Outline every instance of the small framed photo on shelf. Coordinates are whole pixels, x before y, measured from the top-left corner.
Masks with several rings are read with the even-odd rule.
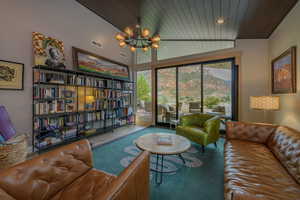
[[[13,62],[9,61],[0,60],[0,89],[3,90],[23,90],[24,76],[24,64],[20,63]]]
[[[274,94],[295,93],[296,93],[296,47],[291,47],[279,56],[272,61],[272,93]]]

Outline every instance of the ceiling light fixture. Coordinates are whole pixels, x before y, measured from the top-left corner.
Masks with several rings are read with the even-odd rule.
[[[221,17],[216,20],[217,24],[224,24],[225,22],[224,18]]]
[[[123,32],[119,33],[115,36],[115,39],[119,41],[119,46],[122,47],[128,46],[131,51],[134,52],[138,48],[142,49],[144,52],[148,51],[151,47],[154,48],[159,48],[160,36],[158,35],[154,35],[150,38],[151,33],[149,29],[145,28],[141,28],[140,18],[138,18],[138,24],[134,27],[136,28],[126,27]]]

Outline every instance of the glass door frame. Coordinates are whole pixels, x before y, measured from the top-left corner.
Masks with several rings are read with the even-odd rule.
[[[239,69],[238,65],[236,65],[234,56],[233,58],[229,58],[213,60],[201,62],[193,63],[189,63],[171,66],[155,68],[155,95],[154,93],[155,99],[155,112],[152,114],[155,114],[155,124],[161,126],[171,126],[167,123],[158,122],[158,118],[157,114],[158,108],[158,92],[157,88],[158,82],[157,76],[158,78],[158,71],[162,69],[175,68],[176,70],[176,81],[175,79],[176,85],[176,119],[178,119],[179,115],[179,109],[178,111],[179,103],[179,93],[178,95],[179,87],[179,78],[179,68],[182,67],[196,65],[201,65],[201,111],[203,114],[203,108],[204,108],[203,104],[204,102],[203,69],[203,65],[208,64],[224,62],[231,62],[231,79],[232,77],[231,86],[231,110],[232,108],[231,120],[237,121],[238,119],[238,104],[239,92],[238,94],[239,87],[238,82],[239,84]]]

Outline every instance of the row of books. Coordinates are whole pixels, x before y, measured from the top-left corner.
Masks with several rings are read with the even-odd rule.
[[[59,72],[55,72],[44,70],[35,70],[34,73],[34,82],[36,83],[40,82],[47,83],[66,84],[73,85],[87,86],[96,87],[113,88],[117,89],[132,90],[133,88],[133,83],[128,82],[124,82],[116,80],[104,79],[84,76]]]
[[[71,87],[34,87],[33,91],[34,99],[53,98],[75,98],[76,96],[76,89]],[[109,98],[121,98],[125,97],[129,98],[130,94],[126,93],[122,91],[119,91],[107,89],[96,89],[92,92],[94,92],[94,96],[96,99]]]
[[[132,83],[126,82],[122,83],[124,84],[123,89],[126,90],[133,90],[134,88],[134,84]]]
[[[41,82],[45,83],[49,83],[64,84],[65,82],[65,75],[61,73],[56,73],[44,71],[34,71],[34,82],[36,83]]]
[[[109,119],[106,121],[98,121],[89,125],[85,126],[83,129],[79,130],[76,128],[72,128],[66,129],[62,131],[52,131],[47,133],[43,135],[38,135],[38,139],[35,144],[35,146],[39,148],[43,148],[57,144],[62,142],[65,140],[77,137],[79,136],[78,133],[84,135],[88,135],[91,133],[96,133],[97,129],[101,129],[105,128],[114,127],[125,125],[129,123],[133,123],[133,117],[131,116],[125,119],[118,119],[112,120],[114,119]]]
[[[36,143],[35,142],[35,146],[39,148],[43,148],[57,144],[61,143],[64,139],[65,140],[77,137],[77,129],[75,128],[71,128],[63,131],[57,132],[59,131],[54,132],[50,132],[41,136],[40,134],[37,138],[38,139]]]
[[[72,99],[66,99],[62,100],[58,99],[59,100],[49,100],[45,102],[35,102],[34,105],[34,114],[37,115],[42,115],[59,113],[68,112],[76,112],[77,110],[76,105],[76,100]],[[90,111],[99,110],[105,111],[110,110],[114,111],[114,109],[119,110],[125,109],[126,115],[130,115],[134,112],[133,111],[132,107],[129,106],[129,101],[126,100],[128,99],[119,99],[115,100],[97,100],[93,103],[87,104],[85,106],[86,111]]]
[[[34,87],[33,91],[34,99],[54,98],[72,98],[76,97],[76,93],[74,90],[66,89],[68,88],[58,87]]]
[[[34,114],[37,115],[41,115],[58,113],[67,112],[76,112],[76,101],[72,99],[67,99],[69,100],[52,100],[45,102],[38,102],[34,103]]]
[[[102,110],[111,109],[122,108],[128,106],[129,106],[130,100],[126,98],[121,98],[123,99],[109,100],[102,100],[98,99],[91,103],[85,104],[86,111],[87,110]]]
[[[72,127],[77,125],[77,123],[81,123],[82,124],[87,122],[104,120],[116,118],[121,118],[129,116],[131,116],[131,107],[127,108],[122,108],[114,110],[107,111],[91,112],[78,114],[78,115],[74,114],[61,117],[52,117],[40,118],[36,117],[34,120],[34,130],[42,132],[56,130],[62,130],[62,128]]]
[[[58,117],[54,117],[38,118],[38,117],[34,119],[34,130],[44,132],[44,131],[48,131],[65,128],[67,127],[71,127],[76,125],[77,116],[75,115],[66,115],[68,116]]]
[[[118,91],[109,89],[95,89],[94,91],[95,95],[94,93],[95,98],[120,98],[125,96],[129,96],[129,94],[122,91]]]
[[[98,112],[86,113],[86,121],[88,122],[92,121],[96,121],[105,120],[105,115],[106,115],[105,111],[100,111]]]
[[[86,86],[97,87],[107,87],[106,80],[107,82],[107,80],[96,78],[88,77],[84,80],[86,80],[85,83]]]

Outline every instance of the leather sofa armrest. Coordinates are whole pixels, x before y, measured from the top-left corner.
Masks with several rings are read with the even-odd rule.
[[[226,124],[226,136],[227,140],[233,139],[237,139],[242,140],[254,142],[261,143],[265,144],[270,136],[271,135],[273,134],[278,126],[276,125],[260,123],[237,122],[235,121],[228,121]]]
[[[14,198],[8,194],[3,190],[0,188],[0,199],[3,200],[15,200],[15,198]]]
[[[145,151],[139,155],[117,178],[117,179],[113,181],[111,186],[109,190],[107,190],[105,194],[98,199],[100,200],[122,200],[126,199],[135,200],[149,200],[149,173],[150,172],[149,165],[150,153]]]

